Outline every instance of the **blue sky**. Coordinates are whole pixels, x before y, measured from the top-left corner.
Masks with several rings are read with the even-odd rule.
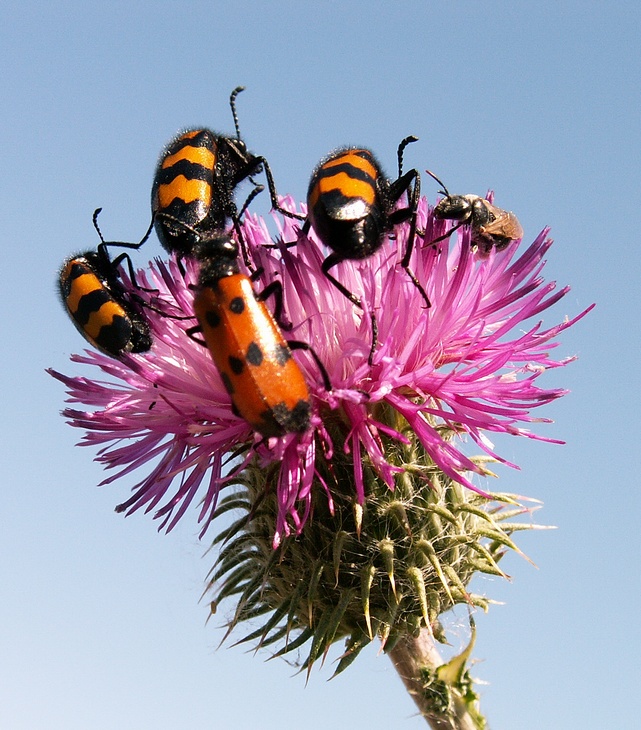
[[[312,166],[329,150],[343,144],[366,144],[392,172],[398,140],[411,133],[421,140],[406,151],[406,165],[437,170],[452,191],[481,193],[492,187],[501,206],[517,212],[529,241],[547,224],[556,242],[549,253],[546,276],[573,290],[545,319],[549,325],[596,302],[596,310],[562,337],[561,354],[579,356],[577,363],[548,375],[547,384],[572,390],[543,413],[556,421],[541,432],[568,441],[565,447],[514,439],[497,440],[499,451],[522,470],[500,469],[500,488],[544,500],[540,521],[559,526],[555,532],[521,535],[519,543],[539,568],[515,558],[505,564],[513,582],[488,581],[479,587],[503,604],[478,617],[475,675],[484,681],[483,708],[493,728],[634,728],[638,722],[635,702],[641,677],[638,460],[641,268],[639,264],[641,11],[637,2],[491,3],[403,2],[250,3],[233,3],[2,3],[0,22],[2,176],[0,226],[4,243],[3,334],[2,523],[0,534],[0,669],[0,727],[21,730],[218,728],[369,727],[425,728],[386,658],[370,650],[341,677],[327,683],[332,668],[313,674],[308,686],[290,665],[236,648],[216,648],[224,633],[199,601],[209,564],[189,519],[166,537],[142,514],[125,519],[113,511],[135,480],[97,489],[103,475],[90,450],[73,448],[80,435],[62,422],[63,390],[43,372],[46,366],[77,373],[67,358],[84,345],[55,298],[55,274],[64,256],[96,245],[90,214],[102,205],[101,224],[109,239],[136,240],[148,226],[151,179],[160,149],[181,127],[204,125],[231,132],[228,92],[239,83],[248,87],[238,102],[243,134],[271,163],[280,190],[303,198]],[[449,624],[453,641],[465,641],[465,613]],[[424,191],[433,201],[437,188],[424,176]],[[148,256],[160,253],[154,240]]]

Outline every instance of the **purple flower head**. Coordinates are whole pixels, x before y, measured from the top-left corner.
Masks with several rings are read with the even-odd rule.
[[[321,272],[324,254],[312,230],[306,238],[292,219],[278,219],[278,242],[298,242],[295,246],[275,245],[263,220],[247,214],[241,230],[259,276],[256,292],[276,280],[282,281],[285,318],[294,325],[285,337],[309,343],[327,370],[332,387],[328,392],[312,355],[302,350],[294,353],[308,383],[312,406],[311,427],[305,432],[266,439],[233,411],[231,400],[207,349],[186,333],[196,325],[192,307],[197,266],[186,259],[184,277],[175,262],[155,261],[140,277],[135,295],[154,307],[146,310],[155,344],[149,352],[116,360],[95,351],[71,359],[98,369],[106,378],[70,377],[50,371],[68,387],[69,402],[89,409],[66,408],[63,413],[73,426],[86,430],[80,444],[99,446],[97,459],[113,472],[102,484],[107,484],[132,471],[147,472],[118,510],[128,514],[144,507],[170,531],[197,495],[201,501],[198,519],[206,530],[221,490],[251,464],[278,470],[274,483],[279,507],[274,545],[288,534],[300,532],[311,513],[313,493],[323,490],[332,509],[332,456],[340,451],[349,458],[351,490],[360,504],[366,499],[365,470],[372,471],[392,490],[401,468],[387,456],[394,443],[408,444],[408,428],[440,471],[457,482],[484,495],[484,490],[470,480],[470,474],[486,475],[484,468],[464,454],[463,443],[466,434],[489,456],[506,464],[490,442],[492,432],[544,439],[529,430],[529,423],[545,420],[532,416],[532,409],[562,396],[565,390],[539,388],[536,380],[546,370],[570,362],[550,357],[558,335],[589,311],[545,329],[537,317],[568,292],[542,280],[544,257],[551,244],[546,229],[523,251],[520,241],[481,257],[471,245],[469,227],[463,225],[451,238],[432,243],[453,225],[436,219],[424,198],[418,206],[418,230],[411,267],[430,298],[430,309],[399,263],[410,224],[397,225],[390,243],[365,260],[341,262],[331,273],[364,303],[361,312]],[[378,346],[368,364],[372,339],[371,312],[378,323]],[[282,204],[293,211],[293,200]]]

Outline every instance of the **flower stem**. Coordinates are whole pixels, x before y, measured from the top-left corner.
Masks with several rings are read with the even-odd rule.
[[[466,649],[463,654],[444,664],[434,644],[434,639],[430,631],[424,628],[417,637],[407,635],[402,637],[388,653],[399,675],[429,726],[434,730],[480,730],[486,727],[485,719],[477,710],[477,697],[471,689],[471,681],[467,672],[464,668],[468,653]]]

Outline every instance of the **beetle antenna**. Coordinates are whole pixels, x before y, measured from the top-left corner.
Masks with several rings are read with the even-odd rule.
[[[105,244],[105,241],[102,234],[98,224],[97,219],[103,208],[99,207],[94,211],[92,219],[94,227],[99,236],[101,243]]]
[[[397,150],[398,164],[398,178],[402,177],[402,173],[403,157],[404,151],[408,144],[418,141],[418,137],[411,135],[402,140],[399,145]]]
[[[239,93],[246,89],[244,86],[238,86],[231,92],[230,99],[230,105],[232,113],[237,138],[241,140],[238,117],[236,109],[236,98]]]
[[[236,101],[237,95],[241,92],[245,90],[245,86],[238,86],[231,92],[230,99],[230,105],[234,122],[235,127],[236,137],[238,140],[242,140],[239,127],[239,123],[238,116],[236,108]],[[247,178],[256,186],[258,185],[252,175]]]

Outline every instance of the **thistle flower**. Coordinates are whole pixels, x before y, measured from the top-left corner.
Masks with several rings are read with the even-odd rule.
[[[175,263],[156,261],[147,272],[141,272],[135,295],[156,308],[147,310],[155,345],[150,353],[115,360],[94,351],[72,357],[73,361],[98,368],[112,380],[96,380],[51,373],[67,385],[71,403],[83,403],[94,411],[67,408],[63,413],[73,426],[87,430],[80,444],[101,446],[97,460],[117,472],[102,483],[107,484],[149,463],[151,471],[117,510],[131,513],[143,506],[171,530],[198,492],[204,498],[198,519],[207,527],[220,489],[254,457],[263,465],[279,464],[279,516],[274,543],[292,531],[299,533],[309,515],[317,458],[330,462],[337,449],[351,453],[355,495],[361,505],[365,498],[363,463],[370,463],[380,479],[392,490],[398,469],[385,455],[383,438],[407,444],[407,438],[383,420],[383,411],[401,416],[440,471],[457,482],[482,494],[484,490],[471,482],[468,473],[484,474],[484,469],[464,454],[461,439],[444,438],[445,430],[468,435],[484,453],[507,464],[494,450],[487,434],[494,432],[551,440],[528,431],[527,423],[544,421],[529,414],[531,409],[560,397],[565,390],[539,388],[535,381],[544,370],[566,364],[570,360],[554,361],[548,353],[559,333],[585,314],[545,330],[538,321],[509,339],[509,334],[562,298],[568,292],[540,279],[543,257],[551,244],[544,230],[517,260],[516,247],[481,262],[475,256],[464,228],[453,244],[424,245],[444,233],[446,224],[429,216],[425,200],[419,208],[419,227],[424,231],[417,241],[414,268],[433,302],[429,310],[397,264],[397,252],[390,246],[361,262],[344,262],[335,271],[347,288],[363,297],[366,312],[360,312],[321,273],[322,254],[312,234],[293,248],[274,249],[264,221],[247,215],[242,231],[255,263],[262,273],[256,290],[278,278],[283,284],[285,308],[293,326],[292,337],[312,344],[328,372],[333,390],[326,392],[313,358],[296,354],[307,377],[314,403],[313,430],[265,441],[231,410],[231,401],[206,349],[184,332],[194,324],[192,302],[197,273],[189,260],[184,278]],[[371,338],[369,311],[376,312],[380,343],[370,367],[367,362]],[[295,241],[299,232],[288,218],[281,225],[280,240]],[[347,437],[335,442],[328,431],[333,423],[341,422]],[[230,472],[224,468],[230,454],[244,457]],[[408,230],[398,227],[399,248]],[[320,483],[331,502],[328,486]]]
[[[364,302],[359,311],[322,273],[323,254],[312,232],[306,238],[289,218],[278,219],[279,235],[275,246],[263,220],[247,214],[241,230],[259,275],[257,291],[277,279],[282,281],[286,316],[293,325],[291,337],[311,344],[328,373],[333,388],[327,392],[312,356],[296,352],[312,395],[311,429],[266,440],[232,411],[231,402],[207,350],[188,336],[197,271],[188,260],[184,278],[175,262],[156,261],[140,278],[143,288],[135,293],[155,307],[148,312],[154,344],[150,352],[114,360],[94,351],[71,360],[100,369],[109,379],[96,380],[51,373],[68,387],[69,400],[92,410],[64,409],[63,416],[86,432],[80,444],[100,446],[97,459],[114,472],[103,485],[142,468],[149,471],[118,510],[129,514],[144,507],[170,531],[197,495],[202,499],[198,517],[204,534],[214,517],[235,508],[246,514],[214,539],[223,546],[211,576],[216,602],[235,594],[238,598],[230,629],[243,620],[269,615],[267,622],[244,638],[264,645],[281,642],[280,654],[310,643],[307,668],[337,640],[347,637],[347,651],[337,668],[340,672],[376,634],[392,653],[402,640],[424,630],[442,639],[438,616],[457,602],[487,607],[487,599],[469,594],[466,587],[475,571],[503,575],[497,564],[506,549],[517,549],[510,536],[515,530],[533,526],[512,521],[528,509],[512,495],[491,493],[484,485],[491,461],[511,465],[493,449],[492,432],[552,441],[528,426],[546,421],[530,411],[563,395],[564,390],[539,387],[541,373],[572,361],[551,358],[558,335],[588,312],[546,329],[536,318],[568,292],[542,280],[543,259],[551,244],[545,229],[519,256],[520,242],[480,257],[472,247],[467,226],[437,243],[452,223],[435,219],[425,199],[418,209],[418,230],[411,267],[430,298],[430,309],[397,261],[408,234],[409,223],[395,227],[396,245],[386,245],[365,261],[343,261],[332,273]],[[450,686],[449,704],[464,700],[469,711],[474,696],[463,689],[463,670]],[[379,343],[370,365],[371,313],[377,318]],[[466,436],[482,454],[466,455]]]

